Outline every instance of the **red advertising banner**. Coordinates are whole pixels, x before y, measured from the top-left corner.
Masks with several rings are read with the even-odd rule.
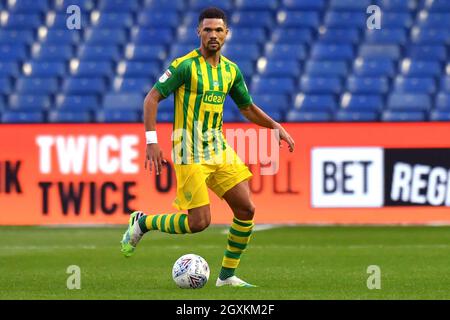
[[[345,224],[450,224],[450,178],[444,174],[450,169],[436,162],[436,175],[432,165],[427,169],[423,163],[411,164],[411,171],[402,162],[396,167],[395,156],[389,156],[393,177],[397,180],[386,183],[383,160],[388,149],[425,149],[417,159],[425,159],[427,149],[450,148],[450,123],[355,123],[297,124],[290,123],[284,125],[296,142],[295,152],[290,154],[285,143],[276,158],[259,143],[256,156],[240,154],[255,175],[250,183],[256,210],[256,223]],[[172,204],[175,197],[176,180],[170,157],[172,124],[158,124],[158,138],[165,156],[169,163],[158,177],[144,169],[145,145],[143,126],[139,124],[85,124],[9,125],[1,124],[0,129],[1,152],[0,157],[0,225],[111,224],[125,224],[130,211],[141,210],[150,214],[176,212]],[[211,191],[212,224],[229,224],[232,214],[225,201],[219,199]],[[224,131],[245,135],[260,142],[268,135],[253,124],[224,124]],[[267,174],[267,159],[277,166],[276,174]],[[390,206],[397,199],[401,199],[401,205]],[[404,204],[409,201],[416,202],[410,206]],[[385,191],[384,185],[389,185],[389,192]],[[429,201],[421,202],[424,197]]]

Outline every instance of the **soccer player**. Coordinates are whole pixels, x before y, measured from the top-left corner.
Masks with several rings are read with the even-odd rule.
[[[159,146],[156,131],[157,108],[159,101],[174,93],[175,107],[172,154],[177,181],[177,189],[176,198],[173,204],[180,212],[169,214],[147,215],[140,211],[133,212],[130,217],[128,228],[121,241],[123,254],[127,257],[131,256],[143,235],[152,229],[173,234],[183,234],[200,232],[209,226],[211,218],[210,204],[207,187],[211,189],[216,195],[227,202],[233,212],[234,216],[227,238],[227,244],[216,286],[252,287],[252,285],[235,276],[235,271],[239,264],[241,255],[248,245],[254,224],[253,220],[255,208],[250,196],[248,180],[252,175],[247,167],[226,142],[222,132],[222,122],[223,104],[226,94],[230,95],[242,114],[250,121],[263,127],[279,130],[279,139],[286,141],[291,152],[294,150],[294,141],[282,126],[272,119],[253,103],[241,73],[237,65],[222,55],[221,50],[228,33],[226,16],[222,10],[212,7],[202,11],[199,17],[198,32],[200,47],[181,57],[176,58],[147,95],[144,102],[144,122],[147,141],[145,167],[152,171],[152,166],[158,175],[165,160]],[[180,211],[187,210],[187,214]]]

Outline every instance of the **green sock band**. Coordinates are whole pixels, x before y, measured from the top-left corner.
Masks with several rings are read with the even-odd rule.
[[[230,268],[222,267],[220,272],[219,277],[220,280],[224,280],[230,277],[234,276],[235,270],[234,268]]]
[[[145,233],[149,231],[147,228],[146,224],[146,220],[147,216],[145,215],[142,216],[142,217],[138,219],[138,223],[140,228],[143,233]]]

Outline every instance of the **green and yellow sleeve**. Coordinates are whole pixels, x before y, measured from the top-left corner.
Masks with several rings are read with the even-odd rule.
[[[237,66],[236,68],[236,77],[230,90],[229,94],[233,100],[240,109],[249,106],[253,102],[241,72]]]

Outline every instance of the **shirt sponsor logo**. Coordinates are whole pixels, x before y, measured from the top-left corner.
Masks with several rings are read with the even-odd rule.
[[[225,98],[225,94],[223,92],[217,91],[206,91],[204,94],[203,98],[203,102],[206,103],[210,104],[219,105],[223,104]]]

